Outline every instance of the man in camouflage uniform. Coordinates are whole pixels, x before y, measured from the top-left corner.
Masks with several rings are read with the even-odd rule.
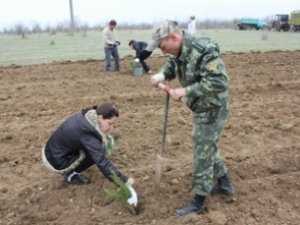
[[[225,165],[223,160],[220,156],[218,148],[218,142],[227,119],[229,111],[228,102],[228,83],[229,79],[223,62],[220,56],[219,46],[208,38],[196,38],[188,35],[181,32],[173,21],[164,21],[155,31],[152,38],[151,48],[152,52],[158,46],[163,53],[171,55],[158,74],[152,75],[151,80],[152,84],[168,92],[171,97],[176,100],[182,100],[191,110],[193,114],[193,153],[194,157],[193,162],[193,172],[192,189],[195,194],[194,199],[186,206],[175,211],[179,217],[193,212],[199,213],[203,210],[205,197],[212,192],[216,192],[231,195],[235,192],[228,175],[228,170]],[[177,76],[182,87],[173,89],[161,83],[165,80],[171,80],[175,78]]]

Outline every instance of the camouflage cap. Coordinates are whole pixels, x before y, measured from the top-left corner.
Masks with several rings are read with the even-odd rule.
[[[159,47],[160,42],[163,38],[167,37],[170,33],[175,33],[173,32],[179,33],[181,32],[176,21],[167,20],[163,22],[160,25],[155,28],[154,27],[154,31],[152,35],[152,40],[149,44],[146,50],[153,52],[155,48]]]

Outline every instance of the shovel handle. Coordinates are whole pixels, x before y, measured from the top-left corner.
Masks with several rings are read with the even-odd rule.
[[[170,100],[170,96],[168,92],[166,92],[165,108],[164,117],[163,129],[162,142],[162,146],[160,154],[161,155],[165,152],[166,142],[167,127],[168,121],[169,104]]]

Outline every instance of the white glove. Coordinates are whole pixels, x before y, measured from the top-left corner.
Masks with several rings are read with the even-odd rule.
[[[151,76],[151,79],[150,77],[152,85],[156,86],[161,82],[165,80],[165,77],[163,73],[158,73],[156,74]]]
[[[131,197],[130,198],[129,197],[127,201],[129,205],[134,205],[136,207],[138,203],[138,197],[136,192],[132,186],[128,186],[128,190],[129,189],[131,193]]]
[[[132,206],[137,207],[138,201],[138,197],[136,192],[132,186],[130,185],[132,184],[126,183],[126,185],[128,188],[131,194],[131,196],[132,197],[128,198],[127,203],[130,205],[134,205]]]
[[[135,58],[134,61],[138,63],[139,62],[140,62],[139,58]]]

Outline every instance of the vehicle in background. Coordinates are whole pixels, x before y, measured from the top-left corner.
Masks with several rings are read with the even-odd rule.
[[[294,31],[300,31],[300,10],[295,11],[291,12],[288,23],[289,23],[290,27],[291,30]]]
[[[280,31],[300,31],[300,10],[298,10],[290,13],[290,15],[286,14],[279,14],[275,15],[271,21],[271,27],[273,30]]]
[[[256,29],[254,30],[266,29],[267,27],[267,23],[264,21],[259,19],[251,18],[242,18],[237,25],[238,29],[241,30],[251,30]]]
[[[289,19],[289,15],[287,14],[279,14],[275,15],[271,23],[272,30],[273,29],[277,31],[288,31],[290,30]]]

